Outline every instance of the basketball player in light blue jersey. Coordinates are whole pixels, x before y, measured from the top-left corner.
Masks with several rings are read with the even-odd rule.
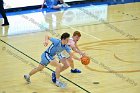
[[[42,5],[41,8],[45,7],[44,6],[45,3],[47,7],[47,8],[54,9],[60,9],[62,7],[71,7],[67,4],[63,2],[65,1],[61,0],[44,0]],[[62,4],[57,3],[60,2]]]
[[[71,34],[65,33],[64,32],[61,36],[61,40],[47,36],[45,37],[45,41],[44,46],[47,46],[49,42],[49,39],[52,43],[47,50],[43,53],[41,57],[41,61],[38,67],[33,69],[29,74],[24,75],[24,77],[28,84],[29,83],[31,82],[30,79],[31,76],[36,73],[43,70],[45,67],[46,66],[49,64],[55,67],[57,69],[55,70],[56,76],[56,82],[55,84],[59,87],[63,88],[67,86],[63,83],[62,82],[61,83],[59,79],[60,75],[60,72],[64,71],[66,68],[62,66],[61,65],[58,61],[54,59],[54,56],[60,53],[64,50],[68,51],[66,52],[69,53],[71,57],[75,58],[75,59],[80,61],[80,58],[77,58],[76,55],[75,57],[71,51],[70,47],[67,45],[70,35]]]

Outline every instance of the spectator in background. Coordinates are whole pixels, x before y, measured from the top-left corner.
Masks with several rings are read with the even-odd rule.
[[[116,3],[119,2],[124,3],[124,0],[113,0],[115,4]]]
[[[6,16],[6,12],[5,12],[3,4],[4,4],[3,1],[4,0],[0,0],[0,13],[4,19],[4,23],[0,26],[5,26],[9,25],[9,24],[8,20]]]
[[[42,5],[41,8],[45,7],[44,6],[45,3],[47,6],[47,8],[54,9],[60,9],[62,7],[71,7],[62,0],[44,0]]]

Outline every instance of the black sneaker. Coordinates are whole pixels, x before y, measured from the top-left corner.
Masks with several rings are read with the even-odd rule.
[[[71,73],[81,73],[81,71],[77,69],[72,70],[71,68]]]
[[[8,26],[9,24],[10,23],[5,23],[0,26]]]

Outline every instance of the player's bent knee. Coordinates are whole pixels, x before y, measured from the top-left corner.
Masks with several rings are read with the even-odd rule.
[[[73,60],[68,60],[69,63],[73,63]]]
[[[69,65],[65,65],[65,68],[69,68]]]

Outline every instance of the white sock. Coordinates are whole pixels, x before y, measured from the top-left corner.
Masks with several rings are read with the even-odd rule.
[[[30,75],[28,74],[25,75],[28,77],[30,77]]]
[[[55,80],[59,82],[61,80],[57,79]]]
[[[57,84],[61,81],[59,79],[56,79],[56,84]]]
[[[74,70],[75,70],[75,68],[71,69]]]

